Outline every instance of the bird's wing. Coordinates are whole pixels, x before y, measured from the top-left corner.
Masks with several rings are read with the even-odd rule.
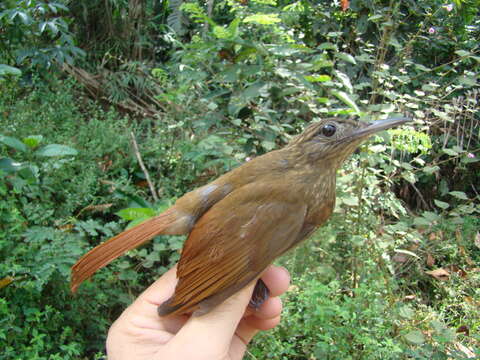
[[[259,275],[273,260],[284,252],[295,242],[301,231],[306,213],[306,205],[300,201],[287,189],[277,189],[265,185],[249,184],[233,192],[216,204],[198,220],[185,243],[177,270],[178,283],[173,296],[158,309],[161,315],[189,313],[195,311],[206,312],[245,286]]]

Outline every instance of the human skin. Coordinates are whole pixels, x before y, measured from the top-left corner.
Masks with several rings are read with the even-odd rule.
[[[256,280],[203,316],[189,316],[185,315],[165,317],[158,317],[157,308],[174,293],[176,282],[176,267],[172,268],[141,294],[122,314],[110,328],[107,339],[107,354],[109,360],[174,360],[235,360],[242,359],[249,343],[258,331],[271,329],[279,324],[282,304],[279,296],[288,289],[290,280],[289,272],[283,267],[270,266],[260,276],[270,290],[270,296],[257,311],[248,307]]]

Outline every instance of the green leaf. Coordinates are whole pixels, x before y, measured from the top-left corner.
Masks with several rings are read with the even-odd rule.
[[[22,142],[28,146],[30,148],[34,148],[38,146],[41,142],[43,140],[43,136],[41,135],[32,135],[22,139]]]
[[[347,75],[339,71],[335,71],[335,76],[339,79],[343,86],[347,89],[349,93],[352,93],[353,91],[353,87],[349,78]]]
[[[353,100],[349,97],[349,95],[342,91],[333,91],[332,93],[340,100],[342,101],[352,109],[354,110],[356,114],[360,114],[360,110]]]
[[[241,19],[238,17],[236,17],[228,26],[227,28],[230,35],[230,38],[235,38],[238,34],[238,29]]]
[[[240,110],[248,104],[248,102],[238,96],[232,96],[228,104],[228,110],[229,114],[236,117]]]
[[[345,197],[341,198],[341,201],[345,204],[349,206],[358,206],[359,202],[357,197],[349,196],[350,197]]]
[[[270,151],[275,148],[276,145],[275,142],[268,140],[263,140],[261,143],[262,146],[265,150]]]
[[[375,15],[371,15],[373,16],[368,17],[368,21],[374,22],[378,22],[378,21],[383,19],[383,15],[377,14]]]
[[[272,25],[276,23],[281,22],[281,20],[278,16],[278,14],[254,14],[256,15],[251,15],[244,18],[242,22],[249,23],[255,23],[263,25]]]
[[[5,64],[0,64],[0,77],[6,75],[20,76],[22,74],[21,70],[15,67],[9,66]]]
[[[310,76],[312,75],[308,75],[304,77],[306,78],[305,79],[310,82],[322,82],[331,81],[331,77],[328,75],[318,75]]]
[[[449,204],[445,202],[434,199],[434,201],[435,205],[442,209],[446,210],[449,206]]]
[[[441,219],[439,215],[434,212],[428,211],[424,211],[426,212],[423,212],[422,216],[432,223],[436,221],[440,221]]]
[[[410,320],[414,318],[415,313],[413,309],[409,306],[405,305],[406,306],[402,306],[399,310],[399,315],[404,318]]]
[[[427,67],[423,66],[425,65],[415,63],[414,65],[416,69],[420,70],[421,71],[427,72],[431,71],[431,69]]]
[[[71,147],[65,145],[57,144],[49,144],[40,149],[35,152],[36,155],[46,157],[69,156],[75,156],[79,153],[78,152],[77,150]]]
[[[145,217],[140,217],[134,220],[130,221],[130,223],[126,226],[125,230],[127,230],[136,226],[142,223],[151,218],[153,217],[151,216],[143,216]]]
[[[421,331],[417,330],[414,330],[408,333],[404,336],[407,341],[414,344],[419,345],[423,344],[425,341],[424,335],[423,335]]]
[[[27,146],[19,140],[17,138],[1,135],[0,136],[0,142],[18,151],[25,152],[28,150]]]
[[[138,208],[142,207],[147,208],[147,207],[151,208],[152,206],[149,202],[142,198],[136,195],[132,194],[130,194],[122,190],[118,189],[116,189],[114,193],[119,197],[125,199],[129,200],[129,206],[132,207]]]
[[[461,57],[465,57],[473,55],[469,52],[464,50],[458,50],[454,52],[456,53],[455,54],[459,55]]]
[[[412,184],[416,183],[417,179],[415,176],[415,174],[411,172],[405,172],[400,176],[404,179]]]
[[[264,82],[260,81],[260,82],[255,83],[247,87],[240,95],[243,99],[247,101],[256,97],[260,96],[261,89],[266,85]]]
[[[415,217],[413,221],[413,224],[419,226],[427,226],[427,227],[431,225],[431,221],[428,220],[423,217]]]
[[[0,158],[0,171],[2,171],[8,174],[11,173],[13,173],[17,171],[21,168],[22,164],[15,161],[9,158]]]
[[[228,39],[232,37],[232,35],[228,29],[218,25],[214,25],[216,26],[213,26],[213,33],[217,39]]]
[[[148,208],[125,208],[115,213],[123,219],[131,221],[132,220],[136,220],[140,218],[147,218],[152,217],[156,215],[156,211],[154,209]]]
[[[324,42],[326,43],[322,43],[319,47],[320,50],[337,50],[337,45],[334,44],[329,42]]]
[[[476,86],[477,82],[475,77],[469,76],[459,76],[457,79],[458,83],[462,84],[460,85],[472,86]]]
[[[423,172],[430,175],[439,171],[440,169],[440,167],[435,165],[436,166],[427,166],[423,168],[422,169]]]
[[[355,65],[357,64],[356,61],[352,55],[346,53],[340,52],[341,53],[336,53],[335,56],[340,59],[351,64]]]
[[[443,152],[448,155],[453,156],[457,156],[458,154],[459,153],[452,149],[444,148],[446,149],[442,149]]]
[[[467,195],[463,192],[457,191],[453,191],[449,192],[449,194],[459,199],[464,200],[468,200],[468,199]]]

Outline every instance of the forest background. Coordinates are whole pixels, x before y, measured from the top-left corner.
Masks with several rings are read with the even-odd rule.
[[[245,358],[250,359],[468,359],[480,357],[480,165],[479,122],[480,0],[425,1],[361,0],[352,1],[226,0],[191,1],[173,0],[109,0],[73,1],[7,0],[0,2],[0,351],[0,359],[104,359],[104,342],[108,327],[138,294],[178,260],[183,238],[163,236],[129,253],[100,272],[73,297],[69,290],[70,267],[82,253],[126,228],[160,212],[181,195],[253,157],[282,146],[309,122],[328,116],[359,116],[367,120],[402,113],[415,118],[414,124],[379,135],[366,144],[339,171],[336,211],[328,223],[310,240],[279,261],[293,273],[292,287],[284,299],[285,307],[281,326],[257,337]],[[131,142],[136,142],[146,168],[142,170]]]

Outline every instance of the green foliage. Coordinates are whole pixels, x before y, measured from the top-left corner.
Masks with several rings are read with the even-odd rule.
[[[168,265],[178,260],[177,250],[181,245],[181,239],[158,239],[146,249],[137,250],[96,277],[97,282],[84,285],[79,291],[79,296],[73,296],[68,288],[71,265],[88,249],[123,229],[111,210],[127,206],[132,199],[141,199],[142,191],[131,183],[129,171],[136,168],[134,157],[124,156],[131,151],[127,130],[135,130],[114,111],[105,113],[86,100],[82,113],[73,100],[77,95],[73,86],[56,82],[56,93],[41,85],[34,86],[23,96],[24,89],[13,83],[0,96],[0,113],[4,116],[1,121],[0,153],[0,312],[2,319],[2,331],[0,338],[2,358],[63,359],[93,358],[95,353],[103,351],[105,334],[109,325],[132,299],[131,292],[138,292],[165,270]],[[145,271],[138,273],[134,268],[139,264]],[[91,314],[98,314],[91,320]]]
[[[28,69],[38,67],[43,70],[47,69],[55,65],[60,65],[65,62],[72,64],[74,59],[85,55],[84,51],[77,47],[69,30],[67,21],[63,14],[69,11],[63,3],[26,0],[21,1],[3,1],[0,5],[0,62],[8,63],[0,65],[0,79],[6,74],[13,74],[17,75],[20,70],[8,64]]]

